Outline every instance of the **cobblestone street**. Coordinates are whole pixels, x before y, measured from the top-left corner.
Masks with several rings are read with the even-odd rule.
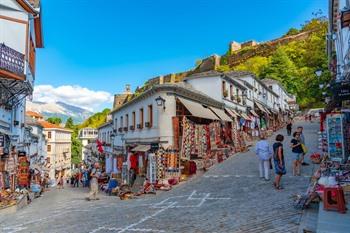
[[[0,232],[88,232],[92,233],[113,232],[250,232],[297,232],[301,216],[301,212],[294,209],[292,205],[294,194],[305,192],[313,169],[313,165],[302,167],[302,177],[293,177],[291,173],[291,154],[289,146],[290,137],[286,137],[284,142],[287,171],[287,175],[281,179],[285,189],[280,191],[274,189],[271,181],[267,182],[259,179],[257,160],[252,147],[249,152],[235,155],[224,162],[215,166],[202,176],[195,177],[186,183],[182,183],[169,192],[160,192],[156,195],[143,196],[135,200],[122,201],[118,198],[100,195],[101,199],[92,203],[84,200],[88,190],[67,188],[63,190],[51,190],[25,208],[14,214],[3,217],[0,221]],[[316,151],[318,123],[311,123],[297,122],[293,126],[303,125],[307,146],[310,152]],[[280,132],[285,135],[285,129]]]

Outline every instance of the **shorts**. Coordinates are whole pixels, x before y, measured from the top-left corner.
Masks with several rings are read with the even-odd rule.
[[[293,151],[294,160],[300,161],[301,157],[303,154],[304,153],[294,153]]]

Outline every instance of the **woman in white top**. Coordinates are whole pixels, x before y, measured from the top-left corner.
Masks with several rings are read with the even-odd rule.
[[[272,151],[270,146],[267,140],[266,141],[267,136],[265,131],[261,131],[260,135],[260,139],[256,144],[256,149],[255,147],[256,154],[259,160],[259,166],[260,178],[264,178],[267,182],[269,180],[270,160],[272,156]]]

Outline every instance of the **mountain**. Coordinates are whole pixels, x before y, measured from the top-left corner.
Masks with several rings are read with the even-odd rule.
[[[88,118],[81,124],[80,123],[79,128],[83,128],[88,127],[96,128],[103,124],[104,123],[108,120],[107,117],[110,112],[110,109],[106,108],[101,112],[96,113]]]
[[[94,113],[90,111],[83,108],[67,104],[67,103],[60,102],[48,103],[36,101],[30,102],[32,101],[27,101],[27,110],[37,112],[41,114],[46,118],[51,117],[58,117],[62,119],[62,122],[64,122],[70,117],[72,117],[75,123],[82,123],[82,122],[93,114]]]

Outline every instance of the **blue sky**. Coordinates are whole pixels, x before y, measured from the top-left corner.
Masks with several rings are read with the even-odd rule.
[[[45,48],[37,51],[37,59],[36,96],[37,100],[50,99],[57,99],[77,105],[88,105],[92,101],[95,105],[85,106],[96,110],[111,106],[110,96],[115,93],[122,92],[126,83],[130,83],[133,89],[142,84],[148,79],[159,75],[183,71],[193,67],[197,59],[203,58],[215,53],[222,54],[226,52],[229,42],[233,40],[240,42],[252,39],[259,41],[265,41],[281,36],[291,27],[299,27],[306,20],[312,18],[312,13],[320,9],[326,14],[328,0],[254,0],[247,1],[235,0],[162,0],[62,0],[58,1],[42,0],[44,38]],[[73,91],[60,95],[63,86]],[[81,96],[87,101],[77,101],[80,92],[86,93]],[[96,95],[98,100],[87,98]],[[75,94],[75,86],[79,86]]]

